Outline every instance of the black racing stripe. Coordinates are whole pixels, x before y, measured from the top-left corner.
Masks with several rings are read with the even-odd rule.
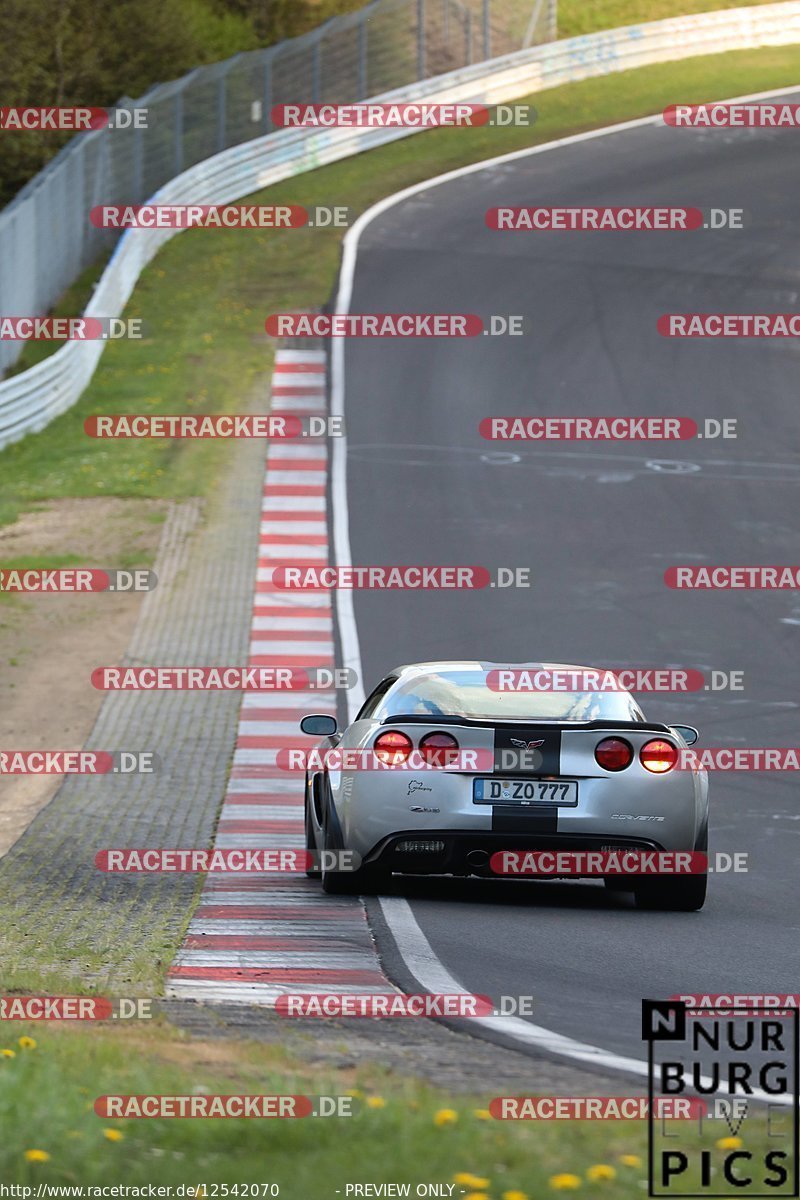
[[[518,726],[496,726],[495,734],[494,771],[499,775],[558,776],[560,772],[561,728],[550,725],[539,726],[526,724]]]
[[[558,807],[553,805],[538,805],[534,808],[529,806],[523,807],[495,806],[492,810],[492,832],[498,833],[523,835],[532,834],[554,834],[558,832]]]

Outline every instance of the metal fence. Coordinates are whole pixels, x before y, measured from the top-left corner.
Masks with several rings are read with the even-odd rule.
[[[555,37],[555,0],[375,0],[359,11],[333,19],[308,34],[197,69],[178,80],[156,86],[137,101],[123,98],[117,107],[147,109],[147,128],[106,129],[77,136],[0,213],[0,314],[43,315],[87,266],[113,247],[117,234],[90,225],[88,211],[97,204],[133,204],[146,200],[170,179],[216,153],[272,132],[271,108],[284,103],[343,103],[374,96],[521,48],[524,40],[539,42]],[[0,340],[0,377],[17,360],[24,343]]]

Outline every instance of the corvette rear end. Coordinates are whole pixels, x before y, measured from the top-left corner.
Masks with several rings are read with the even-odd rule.
[[[497,671],[496,663],[443,663],[401,668],[384,679],[348,728],[327,738],[323,771],[309,772],[307,829],[315,847],[355,850],[362,859],[361,878],[349,881],[363,889],[391,873],[493,875],[493,855],[506,850],[611,850],[704,851],[707,846],[707,773],[691,766],[687,747],[697,734],[689,727],[671,727],[646,720],[630,694],[621,689],[603,693],[547,692],[525,695],[496,692],[487,683]],[[610,886],[632,889],[642,904],[654,905],[660,892],[672,907],[699,907],[706,891],[703,879],[609,879]],[[348,889],[345,872],[329,888]]]

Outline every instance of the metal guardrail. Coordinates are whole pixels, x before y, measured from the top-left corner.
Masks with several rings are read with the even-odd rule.
[[[377,101],[426,100],[433,102],[470,101],[489,105],[503,103],[565,83],[642,66],[700,55],[761,46],[800,43],[800,0],[743,9],[724,10],[627,27],[534,47],[374,97]],[[150,198],[152,203],[229,203],[279,181],[418,132],[409,128],[285,129],[236,146],[204,160],[169,181]],[[68,343],[34,367],[0,384],[0,447],[40,429],[77,401],[91,378],[106,343],[102,341],[77,341]],[[143,268],[178,230],[127,230],[122,236],[84,314],[89,317],[120,316]]]

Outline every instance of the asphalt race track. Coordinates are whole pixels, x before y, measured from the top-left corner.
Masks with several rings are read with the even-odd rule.
[[[791,339],[667,339],[657,334],[656,319],[666,312],[790,312],[798,310],[800,252],[797,225],[800,155],[790,130],[694,131],[647,124],[506,162],[424,190],[377,215],[361,234],[349,311],[524,314],[525,336],[461,339],[348,339],[344,352],[350,545],[354,564],[452,563],[531,567],[532,588],[454,592],[360,591],[353,594],[366,688],[402,662],[455,658],[684,667],[744,672],[744,690],[639,697],[648,717],[699,726],[702,746],[777,746],[797,743],[796,680],[800,609],[795,592],[673,591],[662,580],[672,564],[799,563],[800,437],[797,384],[800,350]],[[717,773],[711,777],[711,851],[750,852],[749,874],[711,876],[707,906],[699,914],[647,914],[595,883],[405,882],[400,890],[443,965],[468,990],[494,995],[534,994],[538,1025],[640,1059],[641,998],[675,994],[792,992],[796,983],[798,841],[800,830],[797,778],[790,773]],[[683,205],[745,209],[745,231],[497,233],[484,225],[488,207],[504,205]],[[487,415],[665,415],[738,419],[738,441],[491,443],[479,437],[478,424]]]

